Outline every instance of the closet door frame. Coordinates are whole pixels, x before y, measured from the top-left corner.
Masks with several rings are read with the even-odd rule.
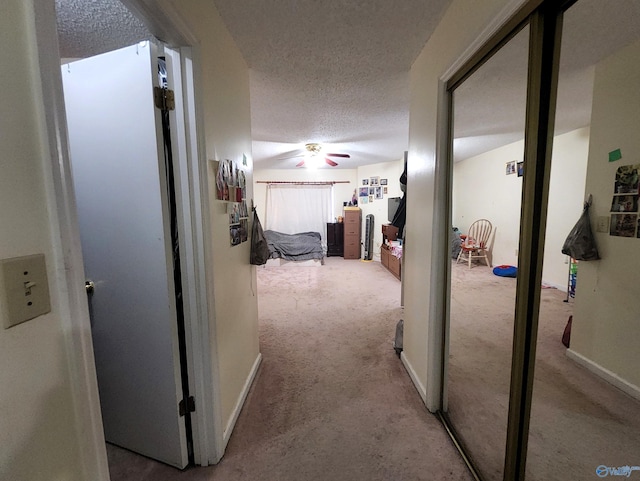
[[[440,211],[445,222],[439,226],[443,233],[442,238],[444,242],[448,240],[452,215],[453,136],[453,92],[459,86],[523,28],[529,25],[529,46],[524,160],[528,166],[523,180],[513,344],[505,459],[503,480],[524,480],[534,377],[535,361],[549,186],[553,141],[563,13],[577,0],[529,0],[446,81],[441,98],[443,107],[439,124],[447,127],[439,160],[444,166],[440,169],[442,192]],[[475,477],[481,479],[446,415],[448,339],[450,312],[451,265],[448,256],[439,256],[443,261],[440,271],[442,276],[441,322],[442,328],[439,416]]]

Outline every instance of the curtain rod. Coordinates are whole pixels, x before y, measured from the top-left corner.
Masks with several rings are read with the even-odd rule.
[[[256,181],[256,183],[273,184],[282,184],[305,185],[326,185],[343,184],[347,184],[351,181],[327,181],[323,182],[319,181],[315,182],[301,181]]]

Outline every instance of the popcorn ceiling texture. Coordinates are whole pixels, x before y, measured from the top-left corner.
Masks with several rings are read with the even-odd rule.
[[[409,104],[409,70],[452,0],[212,0],[251,70],[251,94],[253,157],[256,168],[295,168],[307,142],[326,143],[324,153],[349,153],[352,159],[338,159],[339,168],[354,168],[361,165],[401,159],[403,151],[408,150]],[[456,91],[455,130],[455,156],[457,161],[523,139],[528,33],[523,31]],[[600,0],[581,0],[565,14],[556,124],[556,133],[562,133],[589,125],[594,65],[619,48],[640,38],[640,2],[636,0],[617,0],[615,10]],[[133,44],[150,36],[144,25],[117,0],[57,0],[61,58],[85,57]],[[592,32],[608,32],[605,37]],[[178,10],[181,2],[172,0]]]
[[[117,0],[55,0],[58,20],[58,30],[61,58],[82,58],[122,48],[150,38],[151,35],[140,20],[134,16]]]
[[[296,152],[306,142],[328,143],[327,152],[348,152],[353,159],[339,159],[340,167],[353,167],[359,163],[372,163],[400,159],[408,146],[409,98],[409,73],[411,65],[425,44],[450,1],[405,0],[399,3],[386,0],[304,0],[293,2],[270,0],[215,0],[216,6],[251,69],[251,86],[254,156],[257,166],[267,168],[292,168],[296,160],[276,160]]]

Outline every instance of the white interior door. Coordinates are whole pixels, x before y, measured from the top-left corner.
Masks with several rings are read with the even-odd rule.
[[[73,173],[86,277],[96,284],[91,298],[92,332],[105,436],[107,441],[182,469],[188,461],[185,425],[179,414],[178,404],[182,397],[169,227],[166,204],[166,186],[159,112],[153,105],[153,86],[157,84],[157,56],[153,43],[140,44],[62,66],[62,70]]]

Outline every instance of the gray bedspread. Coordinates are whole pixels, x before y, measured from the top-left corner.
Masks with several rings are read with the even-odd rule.
[[[281,258],[294,261],[298,260],[323,259],[324,257],[321,241],[321,235],[317,232],[306,232],[295,234],[286,234],[270,230],[265,230],[264,234],[267,240],[270,254],[270,258]]]

